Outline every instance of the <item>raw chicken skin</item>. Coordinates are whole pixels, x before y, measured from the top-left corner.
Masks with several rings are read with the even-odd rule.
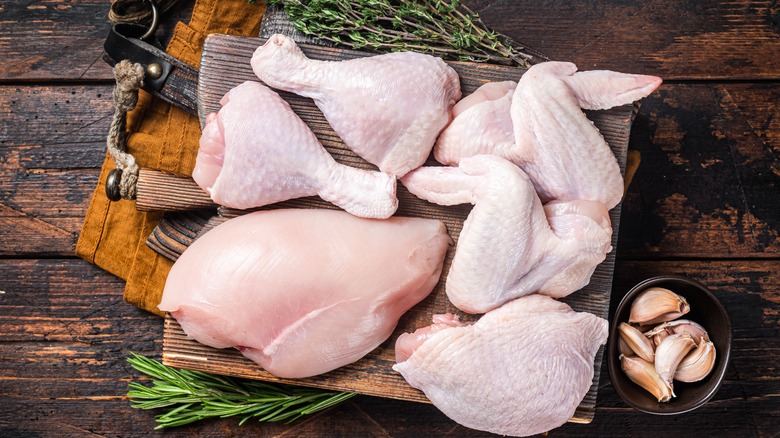
[[[464,325],[449,317],[449,326],[439,321],[433,335],[423,331],[424,340],[416,340],[417,334],[402,334],[395,345],[417,345],[406,360],[401,360],[392,368],[402,374],[410,385],[423,391],[433,404],[451,419],[466,427],[509,436],[526,436],[548,431],[561,425],[571,418],[590,387],[594,376],[594,358],[600,346],[606,342],[608,334],[608,322],[592,314],[575,312],[567,305],[545,296],[534,294],[510,302],[486,314],[473,325]],[[408,352],[398,355],[403,358]]]
[[[247,357],[278,377],[299,378],[321,374],[358,360],[389,337],[402,314],[429,294],[437,283],[450,240],[443,223],[436,220],[396,217],[385,220],[360,219],[337,210],[285,209],[254,212],[228,221],[196,240],[181,256],[170,271],[159,308],[172,314],[187,334],[202,343],[217,348],[236,347]]]
[[[293,40],[283,35],[276,34],[256,50],[251,61],[253,69],[258,77],[269,86],[312,98],[335,131],[353,151],[383,171],[400,176],[422,165],[430,154],[437,136],[450,120],[450,110],[461,96],[458,74],[439,58],[419,53],[400,52],[342,61],[318,61],[307,58]]]
[[[616,158],[596,127],[580,109],[600,110],[631,103],[648,95],[660,85],[661,79],[654,76],[626,74],[610,71],[592,71],[578,72],[575,64],[563,62],[544,62],[531,67],[521,78],[512,96],[486,95],[481,89],[464,99],[471,99],[468,110],[455,114],[450,126],[443,132],[434,150],[435,158],[444,164],[457,165],[461,158],[487,153],[501,156],[520,166],[530,176],[543,203],[555,200],[569,201],[578,199],[603,202],[610,210],[621,200],[623,189],[623,180]],[[510,120],[513,127],[511,131],[506,128]]]
[[[473,93],[465,97],[455,105],[452,112],[453,119],[447,128],[440,135],[434,147],[434,156],[437,161],[443,164],[456,166],[462,158],[483,154],[491,154],[506,157],[510,156],[515,146],[512,120],[510,114],[510,110],[512,99],[517,83],[512,81],[503,82],[489,82],[481,86]]]
[[[218,113],[209,115],[201,137],[193,178],[218,204],[233,208],[244,209],[266,205],[294,198],[317,195],[355,215],[370,218],[387,218],[397,210],[396,185],[395,177],[384,173],[359,169],[337,163],[318,141],[314,134],[277,93],[257,82],[245,82],[228,92],[221,101],[222,107]]]
[[[446,282],[446,292],[452,304],[467,313],[482,313],[495,308],[512,299],[535,292],[555,297],[565,296],[587,285],[596,266],[603,261],[610,250],[612,229],[607,211],[602,203],[587,201],[555,202],[543,207],[529,179],[521,169],[503,158],[492,155],[479,155],[461,160],[459,167],[423,167],[409,173],[401,182],[416,196],[439,205],[452,205],[470,203],[475,205],[464,223]]]

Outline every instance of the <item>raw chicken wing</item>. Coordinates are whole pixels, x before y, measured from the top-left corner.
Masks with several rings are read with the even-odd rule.
[[[278,377],[299,378],[321,374],[358,360],[389,337],[402,314],[429,294],[437,283],[450,239],[443,224],[436,220],[396,217],[385,220],[362,219],[337,210],[284,209],[255,212],[227,221],[195,241],[181,256],[170,271],[159,308],[172,314],[187,334],[202,343],[217,348],[234,347]]]
[[[353,151],[383,171],[400,176],[422,165],[429,155],[437,136],[450,120],[450,110],[461,95],[458,74],[439,58],[424,54],[409,52],[392,53],[343,61],[318,61],[307,58],[293,40],[278,33],[256,50],[251,61],[252,67],[259,78],[269,86],[312,98],[336,132]]]
[[[529,179],[521,169],[501,157],[490,155],[479,155],[461,160],[459,167],[423,167],[408,174],[402,181],[410,192],[421,198],[440,205],[452,205],[470,203],[475,205],[464,223],[446,282],[446,292],[452,304],[467,313],[482,313],[495,308],[512,299],[535,292],[555,297],[565,296],[587,285],[595,268],[611,249],[611,226],[607,210],[602,203],[587,201],[553,202],[543,207]]]
[[[456,166],[462,158],[482,154],[492,154],[508,158],[515,147],[514,140],[513,126],[510,114],[510,110],[512,99],[517,83],[513,81],[489,82],[481,86],[473,93],[465,97],[454,106],[452,111],[453,119],[450,124],[440,135],[434,148],[434,157],[438,162],[448,165]]]
[[[526,436],[548,431],[561,425],[571,418],[590,387],[594,376],[594,358],[600,346],[606,342],[608,334],[608,322],[592,314],[575,312],[567,305],[545,296],[534,294],[514,300],[486,314],[473,325],[462,324],[453,315],[435,315],[433,325],[399,337],[396,344],[397,364],[392,368],[402,374],[410,385],[423,391],[433,404],[450,418],[466,427],[509,436]]]
[[[397,210],[396,185],[395,177],[384,173],[359,169],[337,163],[323,147],[309,128],[277,93],[257,82],[246,82],[229,91],[221,101],[223,106],[218,113],[209,115],[200,140],[200,146],[193,175],[196,182],[207,191],[216,203],[233,208],[244,209],[266,205],[294,198],[317,195],[357,216],[372,218],[387,218]]]
[[[553,200],[571,201],[577,199],[603,202],[610,210],[621,200],[623,189],[623,181],[617,160],[598,130],[580,109],[598,110],[631,103],[648,95],[660,85],[662,79],[652,76],[627,74],[610,71],[592,71],[578,72],[575,64],[564,62],[544,62],[531,67],[521,78],[512,96],[484,93],[488,83],[463,100],[471,99],[468,109],[455,116],[450,125],[442,134],[434,150],[435,157],[442,163],[456,165],[462,158],[485,153],[502,156],[520,166],[532,180],[543,203]],[[512,130],[506,129],[510,119],[513,126]],[[501,89],[500,85],[493,85],[494,89]]]

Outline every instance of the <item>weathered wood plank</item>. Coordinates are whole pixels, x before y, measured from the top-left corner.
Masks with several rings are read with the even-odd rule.
[[[644,100],[640,113],[633,126],[630,147],[641,152],[642,161],[625,198],[618,252],[620,257],[664,257],[675,256],[698,257],[776,257],[780,251],[780,222],[777,214],[780,203],[780,108],[776,105],[780,98],[780,89],[773,85],[712,84],[662,86],[660,90]]]
[[[574,62],[582,69],[603,69],[659,75],[665,79],[780,79],[780,10],[775,1],[664,1],[643,0],[621,1],[588,1],[519,2],[511,0],[481,0],[465,2],[479,12],[484,21],[496,30],[525,43],[554,59]]]
[[[0,135],[0,254],[15,256],[29,254],[45,255],[72,254],[105,154],[105,138],[112,114],[111,87],[106,85],[84,86],[0,87],[0,118],[3,122]]]
[[[481,15],[488,25],[555,59],[573,61],[583,69],[604,68],[625,71],[657,74],[667,79],[776,79],[780,78],[780,34],[778,30],[779,12],[774,1],[737,1],[689,2],[638,0],[617,2],[608,0],[548,1],[542,3],[505,0],[471,0],[464,2]],[[7,1],[0,8],[0,57],[6,61],[0,72],[0,80],[111,80],[111,69],[101,60],[102,44],[109,26],[107,21],[108,3],[100,0]],[[187,21],[192,2],[187,1],[163,22],[159,33],[164,40],[170,38],[175,20]]]
[[[4,2],[0,7],[0,57],[5,61],[0,72],[0,81],[69,80],[113,80],[112,69],[102,60],[104,40],[110,27],[108,19],[109,3],[103,0],[28,0],[24,1]],[[160,23],[157,34],[161,41],[168,41],[172,35],[175,24],[178,20],[189,21],[193,2],[183,2],[184,4],[174,7]]]
[[[124,397],[128,382],[139,375],[123,362],[131,350],[159,358],[162,320],[121,302],[123,282],[78,259],[25,260],[0,259],[0,339],[0,436],[56,435],[81,436],[91,433],[112,436],[147,436],[154,425],[152,413],[132,410]],[[775,369],[780,356],[780,271],[777,260],[749,261],[617,262],[613,306],[632,285],[652,275],[682,273],[708,285],[725,304],[732,319],[735,337],[731,366],[723,386],[710,404],[681,417],[656,417],[631,410],[614,393],[604,366],[594,422],[589,425],[566,425],[551,432],[549,436],[659,436],[664,433],[709,436],[774,436],[778,431],[777,395],[780,391],[780,376]],[[171,436],[228,436],[232,434],[274,436],[285,433],[289,436],[486,436],[456,425],[433,406],[362,396],[341,407],[295,424],[260,425],[250,422],[238,428],[236,418],[207,422],[164,433]],[[349,431],[335,425],[349,425]]]

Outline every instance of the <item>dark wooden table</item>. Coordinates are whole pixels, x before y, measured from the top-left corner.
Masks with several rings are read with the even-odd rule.
[[[732,362],[723,385],[713,400],[693,413],[672,417],[653,416],[632,410],[616,396],[603,366],[596,416],[592,425],[568,424],[551,432],[549,436],[779,436],[780,428],[780,136],[780,6],[777,1],[625,1],[589,0],[529,2],[502,1],[467,1],[490,26],[558,60],[574,61],[581,69],[607,69],[663,76],[665,84],[644,102],[632,132],[631,148],[640,151],[643,160],[623,204],[612,305],[636,282],[661,273],[685,274],[709,286],[727,307],[734,327]],[[124,361],[131,351],[160,358],[163,321],[122,302],[123,282],[72,255],[103,157],[111,110],[112,71],[101,60],[108,2],[92,0],[0,1],[0,310],[0,437],[39,436],[224,436],[228,435],[289,436],[474,436],[480,434],[457,425],[431,406],[360,396],[339,407],[291,425],[248,423],[239,428],[235,419],[212,421],[165,432],[153,432],[153,413],[131,409],[125,395],[128,382],[139,377]],[[173,21],[168,19],[160,32],[170,35]],[[186,21],[186,7],[172,15]]]

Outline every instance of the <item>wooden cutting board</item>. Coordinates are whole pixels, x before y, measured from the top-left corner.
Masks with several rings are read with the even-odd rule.
[[[213,349],[188,338],[174,319],[169,316],[165,320],[163,362],[168,365],[226,375],[316,387],[419,402],[429,402],[423,393],[409,386],[402,377],[391,368],[394,363],[394,342],[399,334],[429,325],[433,314],[449,312],[461,314],[463,320],[475,320],[474,316],[463,314],[450,304],[444,291],[444,284],[455,250],[454,244],[447,253],[441,279],[432,294],[402,317],[396,330],[386,342],[359,361],[323,375],[305,379],[280,379],[268,373],[233,349]],[[219,100],[230,89],[247,80],[257,80],[250,66],[251,54],[265,39],[211,34],[206,41],[201,62],[199,90],[199,113],[202,122],[206,114],[219,110]],[[357,167],[376,169],[344,146],[312,101],[289,93],[281,92],[282,96],[308,125],[337,161]],[[607,319],[615,257],[614,248],[604,262],[597,267],[589,285],[563,300],[579,311],[586,311]],[[428,203],[415,197],[399,184],[398,190],[399,204],[397,215],[440,219],[445,223],[455,243],[471,206],[444,207]],[[624,171],[631,121],[632,106],[625,106],[606,111],[589,112],[588,116],[599,129],[611,147]],[[487,81],[518,80],[524,71],[513,67],[461,62],[449,62],[460,76],[464,97]],[[603,346],[596,355],[594,382],[571,421],[588,424],[593,418],[603,352]],[[323,60],[342,60],[368,56],[362,52],[311,45],[300,45],[304,52],[311,58]],[[277,207],[314,208],[337,208],[318,198],[303,198],[278,204]],[[610,212],[613,229],[612,246],[616,249],[620,214],[620,204]]]

